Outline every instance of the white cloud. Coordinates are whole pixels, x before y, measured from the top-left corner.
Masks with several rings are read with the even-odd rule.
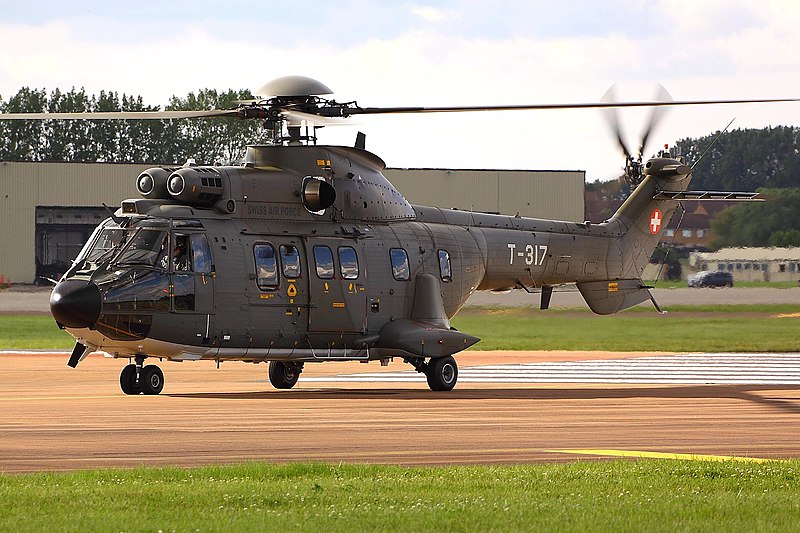
[[[151,24],[104,20],[102,34],[91,30],[98,21],[58,20],[36,25],[0,24],[0,93],[6,98],[24,85],[52,89],[85,86],[90,93],[110,89],[144,96],[146,104],[166,104],[169,96],[204,88],[257,88],[270,79],[289,74],[312,76],[332,88],[338,101],[356,100],[364,106],[488,104],[597,101],[613,83],[619,83],[619,98],[638,100],[651,98],[654,82],[661,82],[676,99],[758,97],[792,97],[800,83],[800,59],[794,51],[800,48],[800,5],[793,2],[760,2],[755,16],[750,3],[662,1],[652,8],[637,3],[641,16],[664,19],[648,33],[610,26],[608,30],[545,38],[532,32],[498,37],[457,32],[452,25],[426,24],[404,28],[384,37],[343,41],[337,37],[359,31],[342,25],[287,26],[282,34],[295,33],[295,41],[276,40],[255,21],[235,33],[199,23]],[[614,177],[623,162],[599,112],[588,111],[537,112],[365,118],[357,128],[367,133],[367,145],[394,166],[426,166],[587,169],[589,179]],[[654,136],[654,145],[684,137],[705,135],[724,126],[733,115],[738,117],[734,127],[798,123],[800,104],[781,106],[726,106],[673,110]],[[634,145],[648,113],[628,109],[619,113]],[[435,23],[464,10],[418,5],[411,8],[415,15]],[[324,142],[353,143],[356,128],[327,128],[321,132]],[[471,22],[483,15],[490,26],[494,13],[468,13]]]
[[[429,22],[438,22],[446,19],[452,17],[454,13],[444,11],[432,6],[426,5],[415,5],[411,7],[411,12],[418,17]]]

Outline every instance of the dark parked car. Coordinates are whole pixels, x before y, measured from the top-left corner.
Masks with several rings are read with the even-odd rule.
[[[711,287],[715,288],[722,287],[733,287],[733,276],[730,272],[718,271],[704,271],[699,273],[689,276],[688,281],[688,287],[700,288],[703,287]]]

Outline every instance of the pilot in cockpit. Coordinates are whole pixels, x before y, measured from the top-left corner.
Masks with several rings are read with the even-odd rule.
[[[185,236],[178,236],[176,239],[175,246],[173,252],[173,263],[175,271],[189,271],[191,270],[188,256]]]

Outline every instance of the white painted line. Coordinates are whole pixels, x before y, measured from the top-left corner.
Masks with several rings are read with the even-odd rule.
[[[800,385],[800,354],[792,353],[768,354],[744,354],[724,353],[720,354],[687,354],[623,359],[491,365],[461,368],[459,372],[459,381],[470,383],[599,383],[622,384],[728,384],[765,385]],[[364,373],[322,377],[302,378],[307,382],[387,382],[416,383],[425,381],[425,376],[412,370],[398,372]]]

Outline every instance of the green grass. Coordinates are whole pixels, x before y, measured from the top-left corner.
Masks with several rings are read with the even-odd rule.
[[[573,309],[551,309],[543,312],[535,308],[465,308],[451,321],[456,328],[483,339],[471,349],[480,350],[578,350],[639,351],[800,351],[800,317],[775,318],[780,314],[800,313],[800,304],[767,305],[675,306],[667,307],[668,314],[662,316],[649,308],[636,308],[611,316],[598,316],[587,310]],[[52,318],[45,315],[0,315],[0,349],[47,349],[70,350],[75,343],[70,336],[57,328]]]
[[[781,351],[800,351],[800,317],[776,318],[776,314],[800,313],[799,305],[788,305],[668,307],[666,316],[647,309],[635,309],[611,316],[598,316],[587,310],[569,310],[551,309],[543,312],[533,308],[479,309],[467,307],[452,320],[454,327],[481,338],[481,342],[473,346],[474,350],[596,350],[621,351],[731,351],[738,352]]]
[[[64,331],[59,330],[54,320],[48,315],[32,315],[0,315],[0,349],[6,350],[21,349],[50,349],[69,350],[74,346],[75,340]]]
[[[0,531],[388,531],[791,531],[800,523],[800,464],[797,460],[762,463],[639,460],[528,465],[507,467],[473,466],[423,468],[356,465],[274,465],[254,464],[186,469],[168,468],[86,471],[63,474],[0,475]]]

